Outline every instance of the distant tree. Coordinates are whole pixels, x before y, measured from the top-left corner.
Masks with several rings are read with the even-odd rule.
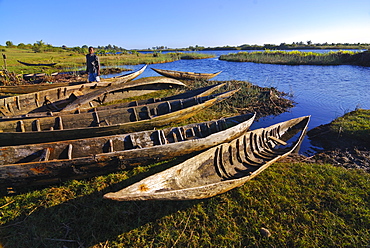
[[[21,49],[25,49],[27,47],[24,43],[20,43],[16,46]]]
[[[14,45],[12,41],[6,41],[6,46],[10,48],[10,47],[14,47]]]
[[[32,50],[37,53],[43,52],[44,50],[45,43],[41,40],[39,41],[35,41],[37,42],[33,44],[33,46]]]
[[[280,43],[279,48],[280,49],[287,49],[288,47],[289,46],[285,43]]]
[[[277,45],[271,44],[264,44],[263,48],[266,49],[274,49],[276,46]]]
[[[307,40],[307,45],[311,45],[312,43],[312,41],[310,39],[308,42]]]

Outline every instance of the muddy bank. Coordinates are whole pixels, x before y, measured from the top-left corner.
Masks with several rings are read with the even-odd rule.
[[[370,173],[370,160],[369,141],[365,141],[360,139],[349,136],[340,132],[335,132],[331,127],[332,123],[328,124],[322,125],[315,128],[311,130],[307,134],[313,145],[318,146],[323,148],[323,150],[318,150],[317,154],[310,158],[311,162],[313,161],[317,163],[327,163],[347,168],[358,169],[362,169]]]

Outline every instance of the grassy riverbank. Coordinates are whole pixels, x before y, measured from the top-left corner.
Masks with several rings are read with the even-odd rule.
[[[152,174],[179,163],[190,156],[187,156],[173,160],[83,180],[74,180],[46,187],[24,189],[17,194],[0,196],[0,247],[169,247],[340,247],[365,247],[369,245],[370,239],[369,227],[370,223],[370,174],[363,170],[351,169],[312,162],[300,162],[289,160],[274,164],[260,175],[241,187],[210,199],[191,201],[182,201],[114,202],[102,199],[103,194],[118,190]],[[287,111],[292,104],[284,98],[284,94],[278,92],[273,88],[261,88],[246,82],[232,81],[222,90],[243,87],[236,96],[189,119],[188,123],[201,121],[239,113],[256,111],[260,116]],[[178,90],[158,92],[149,96],[163,96],[177,94]],[[208,83],[204,82],[187,83],[194,89]],[[342,125],[342,131],[346,132],[356,125]],[[269,230],[271,237],[263,232],[261,228]],[[368,116],[359,112],[358,116]]]
[[[348,113],[343,116],[336,119],[328,124],[319,126],[309,131],[308,134],[312,144],[324,148],[324,151],[320,151],[314,156],[315,160],[324,163],[330,163],[341,167],[350,168],[362,169],[370,173],[370,110],[364,109],[358,109]]]
[[[321,145],[327,148],[336,148],[361,147],[365,147],[369,145],[370,137],[370,110],[362,109],[358,109],[347,113],[343,116],[336,119],[329,124],[321,126],[312,131],[312,135],[318,132],[322,134],[325,129],[325,136],[332,137],[331,139],[326,139],[319,142],[323,143]]]
[[[80,53],[69,50],[49,51],[39,53],[35,53],[32,49],[4,48],[1,53],[6,55],[6,67],[8,71],[16,74],[39,73],[50,73],[58,71],[80,70],[85,68],[85,55]],[[181,59],[197,59],[214,57],[214,55],[194,53],[151,53],[145,54],[136,52],[134,53],[111,54],[103,55],[99,55],[100,61],[102,66],[134,65],[141,64],[150,64],[172,62]],[[20,64],[17,60],[24,62],[37,64],[38,63],[57,63],[54,67],[43,66],[27,66]],[[3,68],[5,67],[3,59],[1,64]]]
[[[221,55],[219,59],[222,60],[238,62],[247,62],[262,63],[275,64],[298,65],[337,65],[346,64],[366,66],[370,66],[370,52],[363,52],[343,51],[324,53],[305,52],[297,51],[288,51],[270,50],[253,52],[242,52],[225,55]]]
[[[174,164],[174,161],[154,166],[141,167],[128,171],[97,177],[90,180],[74,180],[58,186],[49,187],[14,196],[0,198],[1,216],[0,242],[5,247],[185,247],[366,247],[369,243],[370,208],[369,204],[370,174],[359,170],[349,170],[325,164],[289,163],[276,163],[256,178],[241,187],[210,199],[180,202],[176,201],[122,202],[114,202],[101,199],[104,193],[117,190],[151,174]],[[268,237],[260,232],[262,227],[268,229],[272,236]]]

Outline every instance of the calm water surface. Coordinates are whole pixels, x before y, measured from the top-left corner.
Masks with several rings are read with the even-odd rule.
[[[185,71],[213,73],[221,70],[223,72],[211,80],[239,80],[248,81],[256,85],[266,87],[274,87],[281,91],[293,94],[292,99],[298,104],[288,112],[280,115],[267,117],[252,125],[252,129],[266,126],[293,118],[307,115],[311,115],[309,130],[322,124],[326,124],[338,117],[357,108],[361,108],[370,109],[370,67],[365,67],[345,65],[335,66],[321,66],[301,65],[297,66],[283,65],[260,64],[245,62],[229,62],[218,60],[218,56],[230,53],[230,51],[210,51],[207,53],[216,54],[216,58],[196,60],[182,60],[168,63],[149,65],[140,77],[158,76],[158,74],[149,68],[153,68]],[[306,136],[301,148],[301,153],[308,154],[312,153],[312,146]],[[135,66],[124,66],[135,70],[140,69],[142,65]]]

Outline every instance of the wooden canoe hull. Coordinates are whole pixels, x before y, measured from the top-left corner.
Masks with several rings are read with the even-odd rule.
[[[53,84],[48,83],[34,84],[25,85],[5,86],[0,86],[0,93],[15,94],[23,94],[41,91],[50,89],[54,88],[70,86],[75,85],[80,85],[85,83],[87,82],[63,82],[61,83],[51,83]],[[103,82],[119,82],[130,81],[137,77],[141,74],[143,73],[147,66],[148,65],[145,65],[139,70],[131,73],[116,77],[111,78],[103,79]]]
[[[130,81],[137,77],[143,73],[147,67],[147,65],[144,65],[142,68],[137,71],[122,75],[110,78],[106,78],[102,80],[105,81],[109,81],[107,82],[113,81],[113,82],[118,80],[121,81],[121,80]]]
[[[113,135],[150,129],[180,122],[213,105],[224,100],[237,92],[237,90],[227,92],[202,98],[193,98],[157,103],[125,109],[119,109],[89,113],[85,113],[37,119],[28,119],[17,121],[6,121],[0,122],[3,132],[0,132],[0,146],[18,145],[23,144],[49,142],[72,139],[94,137],[108,135]],[[15,130],[10,132],[8,130]]]
[[[106,100],[102,101],[100,98],[95,99],[89,103],[89,107],[87,108],[80,107],[77,112],[83,113],[106,110],[112,109],[125,108],[156,103],[174,100],[185,99],[187,98],[208,96],[209,95],[220,88],[226,84],[224,83],[220,83],[218,84],[212,85],[188,91],[175,95],[167,97],[161,98],[153,98],[142,100],[138,100],[130,102],[126,102],[117,104],[106,105],[100,106]],[[4,117],[0,118],[0,122],[2,121],[17,120],[21,119],[38,118],[63,115],[77,113],[74,110],[70,111],[57,112],[51,111],[45,112],[39,112],[29,113],[24,115]],[[134,88],[130,88],[125,96],[123,92],[114,92],[114,96],[124,98],[132,97],[137,91],[137,95],[143,94],[141,91],[151,91],[150,89],[141,87],[140,91]],[[155,90],[163,88],[161,83],[160,85],[154,84]],[[104,97],[110,99],[108,100],[110,103],[113,97],[109,95]],[[120,94],[120,96],[116,95]]]
[[[196,80],[208,80],[220,74],[222,72],[221,71],[214,73],[200,73],[188,72],[178,71],[150,68],[161,75],[177,79]]]
[[[44,112],[50,109],[60,109],[60,106],[65,106],[73,101],[82,95],[87,94],[100,89],[109,87],[115,84],[120,90],[113,91],[112,94],[107,94],[103,102],[113,101],[111,100],[121,99],[131,90],[137,90],[148,89],[147,91],[143,91],[142,94],[155,91],[158,84],[163,84],[167,87],[182,86],[186,86],[182,82],[163,77],[151,77],[127,82],[121,82],[109,83],[105,82],[95,83],[89,83],[65,87],[56,88],[43,91],[0,99],[0,116],[10,116],[26,114],[30,112]],[[137,96],[140,92],[135,92]]]
[[[24,65],[29,66],[53,66],[57,64],[58,63],[28,63],[17,60],[18,62]]]
[[[250,131],[238,138],[228,143],[224,143],[199,154],[177,165],[159,173],[155,174],[117,192],[106,193],[103,198],[121,201],[144,200],[184,200],[208,198],[228,191],[242,185],[256,176],[275,162],[289,154],[299,147],[305,135],[310,117],[308,116],[290,120],[286,122],[276,124],[269,127]],[[284,143],[293,137],[293,143],[281,148],[279,142]]]
[[[34,92],[41,91],[53,88],[63,87],[67,86],[78,85],[86,83],[86,81],[83,81],[79,82],[71,82],[51,83],[30,84],[20,85],[4,86],[0,86],[0,93],[11,94],[25,94]]]
[[[47,143],[29,145],[0,147],[0,157],[4,158],[0,165],[0,185],[11,186],[17,185],[44,184],[75,178],[84,178],[99,174],[104,174],[118,170],[127,169],[140,165],[144,165],[169,159],[205,149],[236,138],[246,132],[254,120],[255,114],[246,114],[213,121],[154,131],[145,131],[120,135]],[[47,157],[45,155],[45,151],[49,151]]]

